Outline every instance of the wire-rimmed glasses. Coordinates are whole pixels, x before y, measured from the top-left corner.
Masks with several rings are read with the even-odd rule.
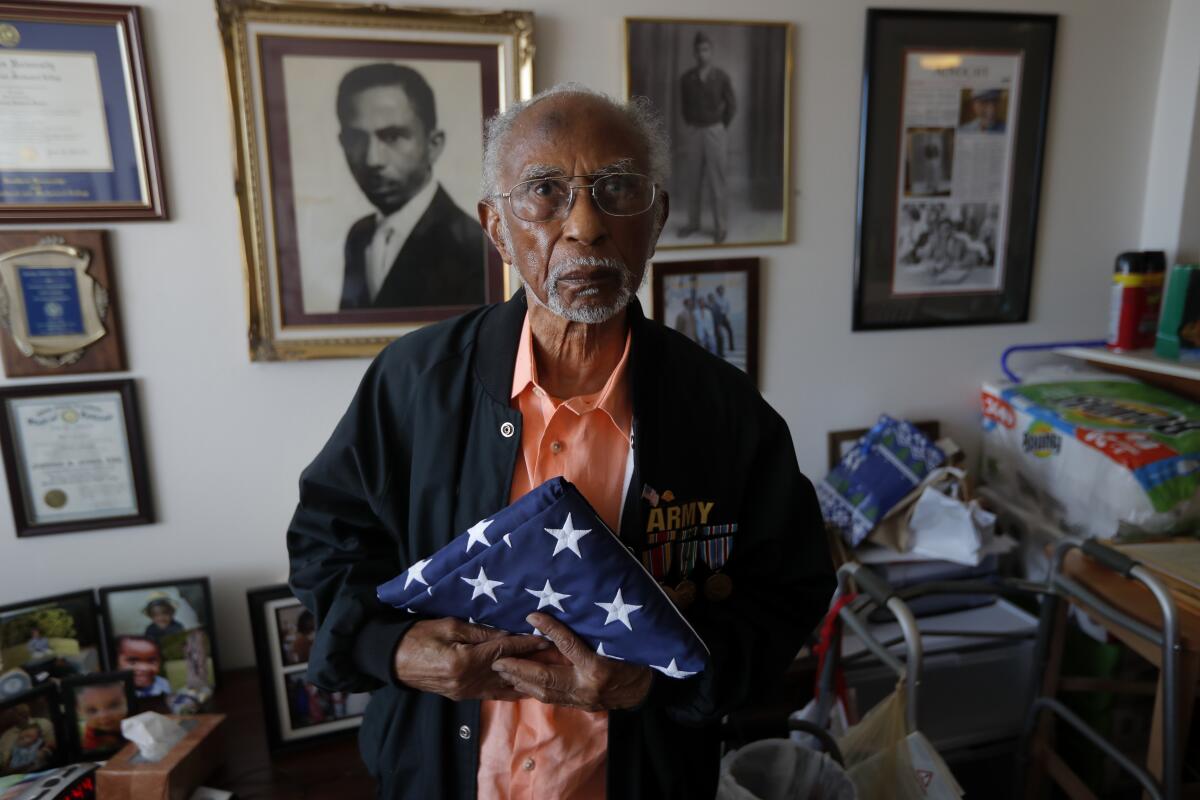
[[[656,186],[648,176],[638,173],[619,172],[593,176],[561,176],[534,178],[519,183],[500,196],[508,200],[511,212],[520,219],[530,222],[543,222],[555,219],[564,219],[570,212],[577,191],[589,190],[598,209],[611,216],[635,216],[650,210],[656,197]],[[570,182],[575,178],[594,178],[593,182],[585,185],[575,185]]]

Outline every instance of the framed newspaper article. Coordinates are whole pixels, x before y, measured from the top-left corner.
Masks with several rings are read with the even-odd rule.
[[[1038,206],[1057,19],[1055,15],[945,12],[870,9],[868,15],[860,148],[853,330],[865,330],[1025,322],[1028,318],[1034,259]]]

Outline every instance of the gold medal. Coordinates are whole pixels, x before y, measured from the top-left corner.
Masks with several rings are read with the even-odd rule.
[[[724,601],[731,595],[733,583],[730,577],[722,573],[714,573],[705,581],[704,590],[706,597],[710,600],[716,602]]]
[[[695,583],[690,580],[685,579],[675,587],[674,592],[678,607],[682,610],[690,606],[695,601],[697,590]]]

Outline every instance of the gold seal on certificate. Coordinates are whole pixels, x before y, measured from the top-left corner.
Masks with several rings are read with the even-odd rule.
[[[58,367],[74,363],[82,357],[87,348],[106,335],[105,321],[109,305],[109,293],[87,273],[92,258],[89,250],[65,244],[63,238],[50,236],[36,244],[0,254],[0,322],[9,332],[19,352],[46,367]]]

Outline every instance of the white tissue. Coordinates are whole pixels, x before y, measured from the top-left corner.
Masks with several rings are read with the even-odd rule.
[[[172,747],[186,736],[186,730],[175,721],[155,712],[146,712],[124,719],[121,724],[122,733],[126,739],[135,743],[138,747],[141,756],[148,762],[156,762],[165,757]]]

